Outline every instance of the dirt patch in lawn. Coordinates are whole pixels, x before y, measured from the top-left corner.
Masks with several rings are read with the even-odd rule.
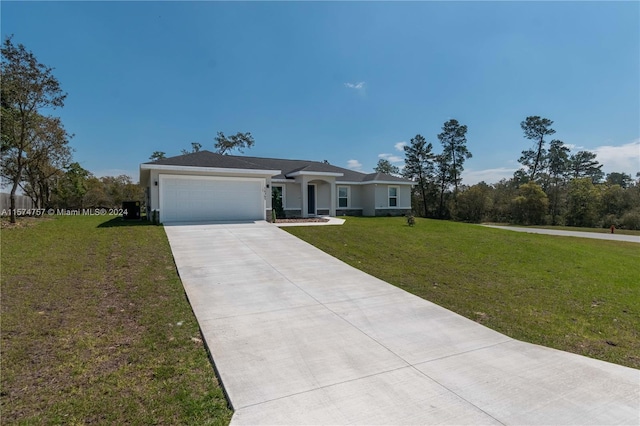
[[[24,228],[36,225],[42,222],[51,220],[51,218],[44,217],[30,216],[20,216],[16,218],[16,223],[11,223],[9,217],[4,217],[0,218],[0,228],[5,229]]]

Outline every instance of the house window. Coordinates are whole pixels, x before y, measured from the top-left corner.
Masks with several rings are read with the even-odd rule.
[[[339,186],[338,189],[338,207],[341,208],[347,208],[349,205],[349,187],[345,186]]]
[[[397,207],[398,205],[398,195],[399,187],[395,186],[391,186],[389,187],[388,188],[388,206],[391,207]]]

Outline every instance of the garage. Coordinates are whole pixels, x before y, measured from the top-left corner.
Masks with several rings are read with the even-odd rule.
[[[165,223],[174,222],[264,220],[266,207],[264,191],[266,181],[262,178],[254,178],[207,176],[168,175],[159,174],[159,193],[160,221]]]

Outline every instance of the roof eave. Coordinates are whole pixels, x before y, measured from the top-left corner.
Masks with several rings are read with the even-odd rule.
[[[330,172],[326,172],[306,171],[298,171],[284,175],[287,177],[308,176],[321,176],[336,177],[340,177],[344,176],[344,173]]]
[[[405,181],[379,181],[373,180],[371,181],[336,181],[336,184],[362,185],[371,184],[379,184],[400,185],[408,185],[415,186],[416,184],[415,182]]]
[[[144,163],[140,165],[140,170],[178,171],[185,172],[198,172],[222,174],[235,174],[276,176],[282,173],[281,170],[253,169],[231,168],[206,167],[196,166],[161,165]]]

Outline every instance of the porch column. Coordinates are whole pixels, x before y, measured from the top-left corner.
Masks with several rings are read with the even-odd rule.
[[[301,213],[303,218],[308,218],[308,191],[307,187],[308,183],[308,179],[304,176],[302,176],[301,179],[301,190],[302,194],[301,201],[302,199]]]
[[[335,178],[330,184],[330,207],[329,214],[332,218],[336,216],[336,187]]]

